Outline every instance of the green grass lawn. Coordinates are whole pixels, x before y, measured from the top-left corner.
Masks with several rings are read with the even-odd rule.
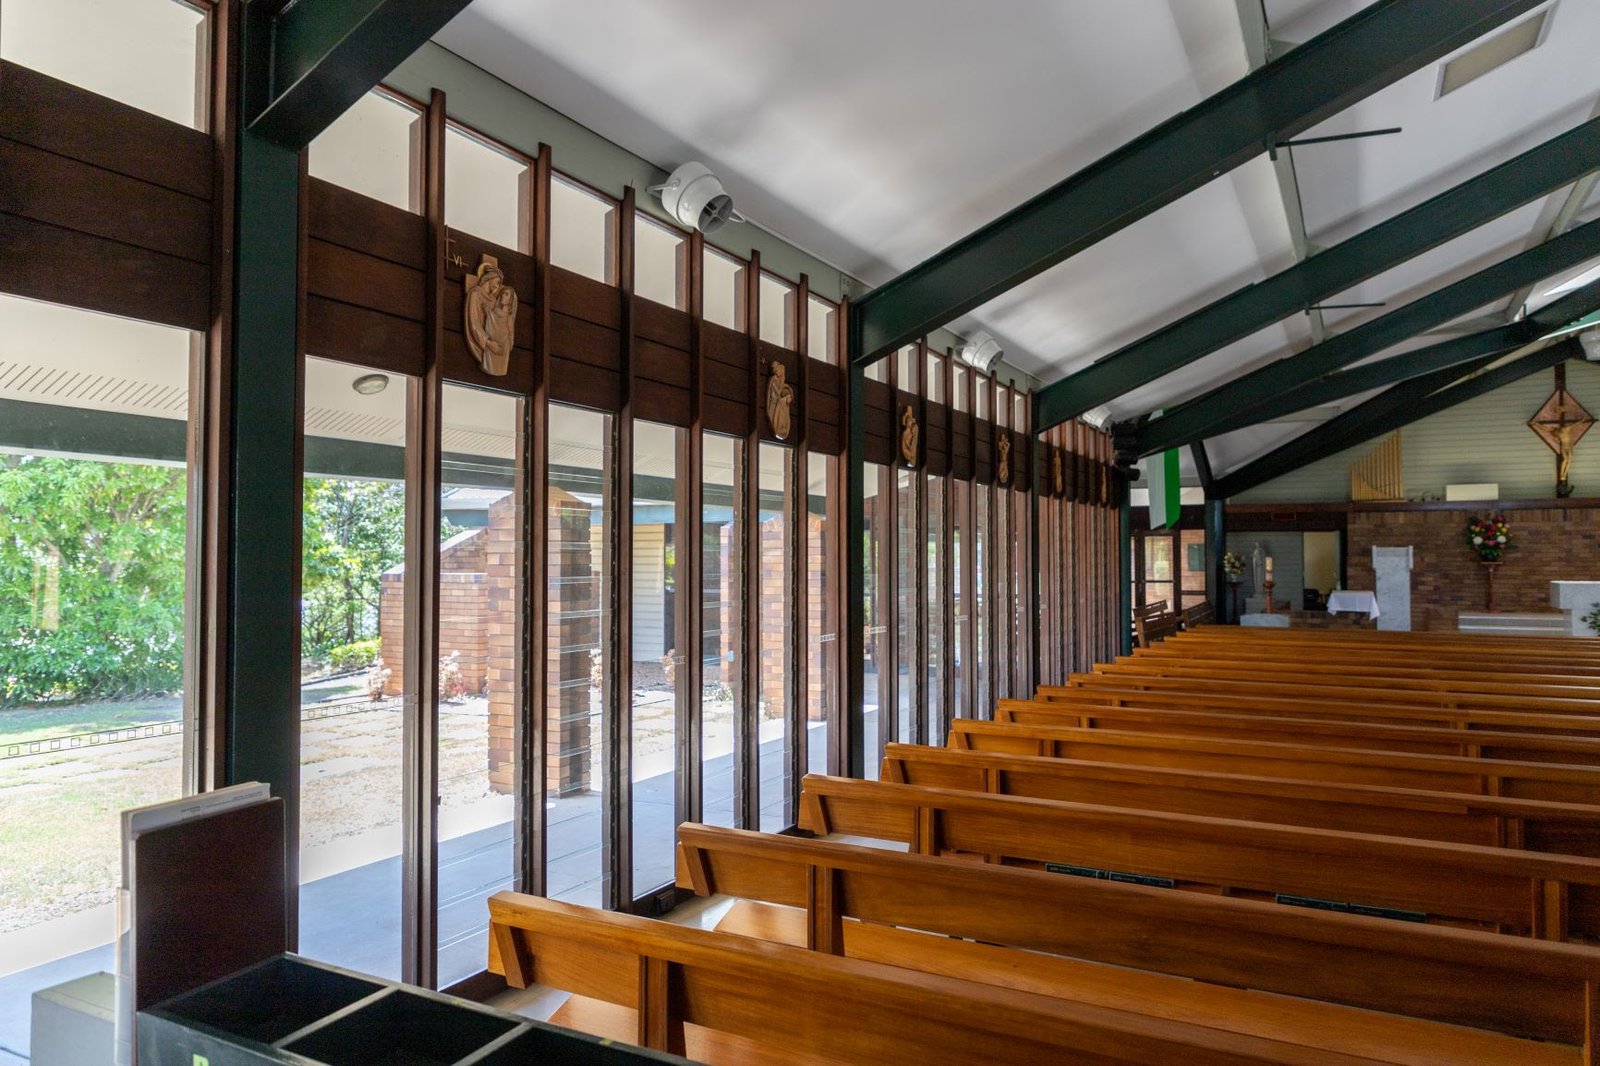
[[[4,745],[137,725],[181,719],[181,700],[171,696],[157,696],[122,701],[72,705],[34,706],[0,710],[0,756]]]

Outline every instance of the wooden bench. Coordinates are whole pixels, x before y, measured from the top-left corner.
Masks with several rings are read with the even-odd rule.
[[[1148,647],[1179,632],[1180,624],[1178,617],[1170,612],[1166,601],[1160,601],[1134,608],[1133,619],[1135,643],[1141,647]]]
[[[1329,648],[1339,646],[1361,651],[1382,650],[1420,656],[1439,652],[1497,658],[1551,658],[1586,663],[1600,662],[1600,643],[1590,638],[1481,635],[1437,633],[1412,633],[1358,629],[1272,630],[1266,632],[1230,627],[1203,627],[1190,634],[1181,634],[1184,645],[1204,643],[1234,647],[1242,653],[1245,648],[1258,647],[1304,649],[1308,647]]]
[[[1335,914],[1293,912],[1275,905],[1007,868],[982,867],[829,842],[687,825],[680,828],[677,884],[704,896],[719,892],[799,909],[756,925],[744,914],[719,926],[832,953],[940,970],[948,967],[998,983],[1039,979],[1058,995],[1188,1020],[1375,1057],[1408,1047],[1415,1062],[1455,1061],[1455,1054],[1502,1053],[1508,1062],[1559,1050],[1567,1062],[1593,1037],[1588,1014],[1600,975],[1600,955],[1594,949]],[[1027,967],[993,944],[1071,958],[1028,957]],[[1503,1044],[1506,1035],[1555,1042],[1515,1048]],[[1350,1006],[1388,1013],[1350,1016]],[[1438,1021],[1475,1030],[1439,1031]],[[1484,1031],[1502,1034],[1479,1043]]]
[[[1283,685],[1326,684],[1335,686],[1352,683],[1394,691],[1463,692],[1600,699],[1600,678],[1552,674],[1520,674],[1509,680],[1503,671],[1489,669],[1427,670],[1411,668],[1402,673],[1368,668],[1364,663],[1355,671],[1348,665],[1327,662],[1281,661],[1272,662],[1224,660],[1173,655],[1163,656],[1121,656],[1111,662],[1093,665],[1092,674],[1114,678],[1137,677],[1197,678],[1261,682]]]
[[[1527,675],[1539,683],[1592,686],[1600,683],[1600,665],[1575,665],[1563,662],[1513,660],[1486,665],[1484,657],[1467,655],[1445,657],[1436,652],[1423,656],[1373,651],[1361,652],[1361,674],[1365,677],[1395,677],[1446,678],[1461,676],[1494,679],[1510,674]],[[1163,666],[1192,662],[1292,670],[1306,669],[1313,674],[1339,677],[1349,674],[1350,668],[1339,654],[1332,662],[1326,652],[1318,654],[1303,650],[1275,650],[1269,648],[1229,649],[1218,646],[1204,651],[1198,645],[1173,643],[1138,650],[1117,660]]]
[[[1600,860],[1591,858],[976,793],[807,774],[802,793],[800,826],[818,834],[840,833],[906,843],[915,854],[961,854],[994,863],[1070,866],[1244,893],[1299,897],[1390,910],[1546,939],[1582,941],[1600,937]]]
[[[1206,601],[1184,610],[1182,617],[1184,631],[1189,630],[1201,625],[1215,624],[1216,619],[1215,610],[1209,601]]]
[[[958,718],[951,723],[946,743],[950,748],[1327,781],[1600,805],[1600,770],[1573,765],[1349,749],[1323,748],[1293,744],[1034,725],[1023,726]]]
[[[659,1050],[703,1056],[695,1038],[699,1028],[736,1036],[785,1053],[791,1061],[905,1064],[962,1064],[1006,1058],[1014,1061],[1112,1063],[1362,1062],[1355,1056],[1315,1057],[1299,1046],[983,984],[562,903],[504,891],[489,898],[491,941],[490,968],[517,989],[538,983],[630,1009],[635,1023],[628,1031],[599,1033]],[[740,1062],[712,1055],[710,1062]]]
[[[1054,725],[1173,735],[1216,736],[1327,747],[1438,754],[1510,760],[1552,762],[1585,766],[1600,766],[1600,737],[1580,737],[1375,722],[1347,722],[1317,718],[1270,717],[1264,714],[1219,714],[1160,707],[1097,706],[1093,701],[1074,702],[1000,700],[993,721],[1005,723]]]
[[[968,751],[893,743],[887,745],[880,779],[903,784],[1305,826],[1600,857],[1600,806],[1595,806],[1301,780]]]
[[[1082,686],[1040,686],[1034,700],[1023,703],[1096,708],[1146,708],[1174,711],[1375,724],[1404,725],[1461,730],[1487,730],[1522,734],[1579,737],[1600,736],[1600,715],[1464,709],[1419,705],[1323,701],[1312,698],[1247,696],[1173,690],[1150,691],[1135,687]]]
[[[1377,681],[1371,684],[1304,681],[1277,682],[1270,679],[1223,679],[1187,676],[1159,676],[1094,673],[1074,675],[1067,686],[1040,686],[1040,695],[1047,696],[1084,687],[1104,692],[1137,691],[1221,695],[1267,700],[1307,699],[1325,704],[1350,703],[1365,706],[1394,706],[1407,705],[1457,709],[1594,716],[1600,713],[1600,699],[1572,694],[1571,689],[1560,689],[1566,695],[1451,690],[1431,691],[1390,688]]]

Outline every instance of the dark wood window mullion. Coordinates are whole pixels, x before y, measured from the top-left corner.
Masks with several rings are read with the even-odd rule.
[[[740,573],[740,658],[745,684],[735,732],[735,792],[736,827],[754,829],[760,828],[759,705],[762,690],[760,625],[761,621],[760,433],[759,402],[760,398],[759,335],[760,257],[754,251],[744,274],[744,327],[747,337],[747,419],[742,461],[743,545]]]
[[[442,279],[445,252],[444,185],[445,102],[442,91],[434,90],[422,120],[423,211],[427,225],[427,303],[425,369],[422,379],[408,388],[408,420],[416,447],[408,449],[406,465],[406,557],[403,755],[405,770],[403,790],[404,860],[402,894],[402,979],[429,988],[437,983],[438,711],[441,437],[443,316]]]
[[[844,609],[847,584],[845,569],[847,557],[849,464],[854,460],[846,450],[834,463],[828,481],[826,511],[829,517],[823,590],[826,617],[831,620],[837,648],[832,658],[833,674],[830,682],[834,699],[834,718],[829,730],[828,773],[838,776],[848,775],[848,758],[852,738],[863,725],[851,711],[858,703],[851,692],[852,678],[863,676],[850,660],[853,643],[846,640],[845,628],[848,622]],[[834,349],[843,363],[848,349],[845,331],[849,316],[849,300],[844,298],[835,317],[836,334]],[[843,377],[844,394],[840,398],[842,424],[840,438],[847,445],[851,438],[849,388],[849,368]],[[862,648],[869,638],[863,633]],[[873,753],[867,753],[867,759],[875,758]]]
[[[910,738],[899,735],[899,668],[901,619],[899,608],[899,547],[900,497],[898,479],[902,463],[895,441],[899,432],[898,352],[892,352],[884,357],[887,361],[885,377],[888,383],[890,400],[890,462],[880,470],[877,498],[879,537],[879,557],[878,561],[880,613],[885,629],[878,668],[879,702],[879,748],[889,741],[908,742]]]
[[[521,196],[530,222],[530,243],[535,273],[535,291],[532,295],[534,373],[532,394],[523,414],[526,428],[525,474],[527,517],[525,540],[525,644],[528,721],[523,723],[518,741],[520,776],[517,787],[521,809],[517,824],[518,874],[527,892],[546,895],[548,837],[545,799],[548,779],[549,681],[549,563],[550,541],[549,485],[550,412],[550,299],[551,149],[542,144],[528,176],[531,187]]]
[[[797,818],[801,783],[809,761],[809,717],[811,634],[809,607],[809,578],[810,570],[809,511],[808,394],[809,370],[809,277],[801,273],[795,293],[795,317],[792,334],[797,354],[794,386],[797,403],[792,405],[790,454],[788,460],[792,490],[789,495],[790,517],[790,543],[785,563],[785,576],[789,593],[788,645],[785,649],[790,666],[788,732],[793,739],[787,754],[785,812],[785,827],[792,826]]]
[[[956,645],[957,641],[955,618],[956,589],[951,577],[958,569],[955,554],[956,480],[953,473],[955,464],[955,423],[957,417],[954,402],[954,366],[949,350],[940,358],[943,400],[946,410],[947,471],[944,478],[941,557],[944,624],[943,653],[941,667],[945,676],[941,687],[940,728],[937,740],[942,743],[954,714],[955,702]],[[968,611],[968,624],[962,627],[963,643],[971,623],[971,597],[965,595],[962,602]],[[971,575],[963,561],[959,566],[962,589],[964,594]],[[971,677],[972,660],[963,647],[962,669]],[[965,524],[966,533],[963,537],[963,554],[971,533],[970,517]],[[969,511],[971,507],[970,482],[969,490],[963,494]],[[964,695],[971,689],[969,683],[960,686]]]
[[[633,511],[634,486],[633,347],[633,302],[635,191],[631,185],[624,192],[618,216],[618,270],[620,313],[620,406],[612,424],[613,457],[609,467],[611,500],[607,512],[611,519],[607,540],[612,559],[605,572],[612,576],[610,637],[611,677],[603,720],[607,743],[606,802],[610,809],[604,820],[608,849],[610,891],[604,901],[612,909],[629,908],[633,902],[632,823],[633,613],[634,532]]]
[[[704,715],[704,441],[703,406],[704,390],[702,326],[703,269],[704,251],[702,235],[696,230],[688,240],[686,279],[690,317],[689,386],[690,417],[677,497],[679,529],[683,532],[678,545],[679,647],[687,692],[686,713],[679,720],[679,800],[684,820],[703,821],[704,802],[703,741]]]

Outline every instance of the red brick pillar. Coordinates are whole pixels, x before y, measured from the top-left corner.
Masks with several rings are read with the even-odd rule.
[[[485,610],[482,627],[485,656],[484,670],[488,709],[488,774],[491,791],[503,794],[514,793],[516,780],[516,723],[519,706],[520,661],[518,613],[521,599],[520,541],[521,537],[520,508],[515,494],[508,494],[490,507],[483,551],[486,592]]]
[[[760,666],[762,718],[782,718],[786,701],[786,640],[792,624],[792,605],[785,597],[786,541],[786,517],[780,514],[762,522],[760,533],[761,554],[759,574],[758,603],[751,605],[760,620]]]
[[[599,577],[592,571],[591,506],[552,485],[547,523],[550,547],[547,601],[551,608],[546,654],[548,674],[547,789],[557,796],[589,790],[591,781],[590,711],[592,694],[590,649],[599,644]]]

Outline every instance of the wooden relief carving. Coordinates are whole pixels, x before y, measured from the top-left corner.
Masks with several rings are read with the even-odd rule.
[[[998,435],[997,448],[998,453],[997,480],[1002,485],[1009,485],[1011,481],[1010,453],[1012,445],[1009,433],[1003,431]]]
[[[515,332],[515,323],[519,300],[514,288],[507,283],[495,256],[484,255],[476,272],[467,274],[464,280],[464,333],[470,350],[484,371],[490,375],[502,376],[507,373]]]
[[[1569,478],[1574,448],[1596,421],[1579,401],[1567,390],[1564,364],[1555,367],[1556,389],[1529,422],[1529,426],[1555,454],[1557,461],[1556,495],[1560,498],[1570,497],[1573,491]]]
[[[795,390],[786,382],[786,365],[778,360],[770,360],[769,365],[769,375],[766,404],[766,408],[769,424],[775,437],[779,440],[787,440],[791,430],[791,408]]]
[[[1110,501],[1110,496],[1108,480],[1108,468],[1102,464],[1100,471],[1100,503],[1103,505],[1109,505]]]
[[[1064,470],[1062,454],[1058,449],[1052,453],[1052,479],[1054,495],[1061,496],[1065,494]]]
[[[919,428],[912,405],[906,404],[901,411],[901,430],[899,441],[900,455],[906,465],[915,466],[917,462],[919,439]]]

